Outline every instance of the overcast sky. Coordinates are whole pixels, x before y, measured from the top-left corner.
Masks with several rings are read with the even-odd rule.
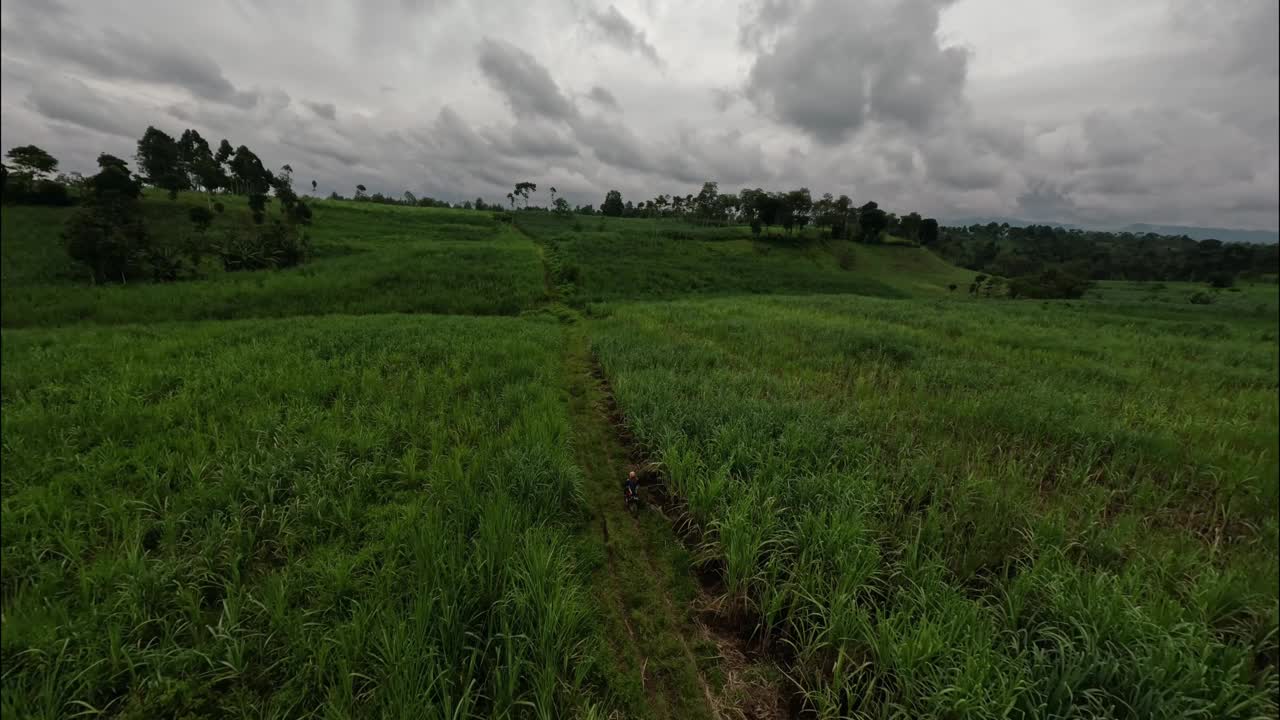
[[[351,194],[357,182],[384,193],[499,200],[520,180],[557,188],[574,203],[599,203],[610,187],[637,201],[661,193],[696,193],[703,180],[718,180],[722,189],[800,187],[946,218],[991,215],[1072,222],[1149,222],[1274,229],[1280,224],[1280,83],[1277,0],[1026,0],[828,0],[747,2],[641,0],[502,3],[458,0],[189,2],[5,0],[2,6],[2,145],[40,144],[60,159],[64,169],[90,170],[99,151],[132,158],[136,139],[150,123],[174,135],[191,126],[211,140],[250,145],[271,168],[290,162],[300,185]]]

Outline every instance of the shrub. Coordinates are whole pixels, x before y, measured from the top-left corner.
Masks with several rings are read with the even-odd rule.
[[[1037,275],[1015,278],[1009,282],[1009,297],[1014,298],[1053,299],[1076,299],[1082,297],[1094,284],[1084,276],[1056,267],[1049,267]]]
[[[226,229],[217,250],[225,270],[232,271],[285,268],[295,266],[305,261],[310,251],[309,240],[305,233],[293,225],[276,220]]]
[[[151,256],[150,238],[143,223],[139,203],[141,185],[131,176],[125,163],[117,158],[103,154],[98,161],[101,170],[87,182],[90,193],[83,207],[70,217],[63,233],[66,250],[71,258],[87,266],[96,282],[122,282],[146,274]]]
[[[181,253],[176,248],[167,246],[156,246],[148,248],[145,254],[145,268],[154,282],[172,282],[189,273],[188,268]]]
[[[60,182],[45,179],[33,181],[9,176],[4,182],[4,201],[17,204],[52,206],[67,206],[75,204],[75,200],[70,194],[66,185]]]
[[[1209,276],[1208,283],[1211,287],[1220,289],[1232,287],[1235,283],[1235,277],[1231,273],[1225,272],[1215,272]]]
[[[193,225],[198,231],[203,232],[207,230],[214,218],[214,214],[207,208],[203,206],[194,206],[189,209],[188,214],[190,220]]]
[[[29,204],[52,206],[68,206],[74,204],[74,200],[70,197],[67,187],[60,183],[48,180],[42,180],[37,183],[27,199]]]
[[[69,256],[89,268],[95,282],[122,282],[142,276],[145,272],[151,249],[150,240],[145,227],[139,219],[118,217],[97,205],[87,207],[77,212],[69,219],[63,236]]]

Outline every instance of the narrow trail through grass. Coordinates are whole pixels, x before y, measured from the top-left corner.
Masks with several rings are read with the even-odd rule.
[[[622,503],[621,484],[629,469],[642,469],[615,428],[608,388],[590,354],[589,343],[580,326],[568,326],[565,333],[570,412],[575,458],[584,474],[584,495],[594,519],[584,530],[583,544],[603,549],[591,577],[591,586],[601,611],[613,661],[614,690],[632,717],[673,718],[738,718],[764,720],[782,717],[776,678],[746,658],[735,637],[715,633],[699,621],[699,609],[707,605],[691,567],[691,557],[651,493],[641,492],[646,504],[633,516]]]
[[[615,433],[608,417],[603,388],[593,375],[587,340],[577,327],[565,329],[570,414],[575,458],[584,474],[584,494],[593,519],[583,530],[585,546],[599,548],[590,584],[602,615],[614,665],[610,670],[613,687],[629,716],[659,718],[715,718],[711,703],[717,689],[709,686],[699,666],[700,659],[714,666],[717,654],[714,644],[706,641],[688,610],[698,590],[689,572],[689,556],[673,536],[662,514],[645,507],[633,517],[621,500],[621,484],[630,467],[628,452]]]
[[[592,354],[584,325],[570,321],[563,326],[564,362],[574,457],[583,474],[583,493],[592,518],[580,532],[581,554],[591,562],[590,588],[600,610],[604,641],[609,645],[609,685],[617,705],[633,718],[773,720],[782,716],[776,679],[749,662],[734,638],[714,633],[698,620],[700,609],[709,605],[694,576],[690,554],[657,504],[643,506],[634,516],[622,501],[622,482],[629,471],[642,469],[621,435],[608,382]],[[546,302],[556,305],[564,300],[545,247],[521,228],[514,226],[534,247],[543,265]],[[642,494],[646,501],[657,502],[659,498]]]

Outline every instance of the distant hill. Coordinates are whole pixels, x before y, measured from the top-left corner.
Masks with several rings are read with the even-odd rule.
[[[1166,235],[1186,235],[1196,240],[1201,240],[1213,238],[1226,242],[1237,242],[1259,244],[1277,244],[1280,240],[1280,232],[1274,231],[1167,225],[1158,225],[1138,223],[1125,226],[1119,230],[1140,233],[1151,232]]]
[[[1069,229],[1082,229],[1117,232],[1145,233],[1150,232],[1165,235],[1185,235],[1195,240],[1216,239],[1226,242],[1237,242],[1257,244],[1280,244],[1280,231],[1272,230],[1250,230],[1226,228],[1134,223],[1122,226],[1099,224],[1084,224],[1041,220],[1036,221],[1007,217],[968,217],[944,220],[942,224],[952,226],[997,223],[1007,223],[1013,226],[1047,225]]]

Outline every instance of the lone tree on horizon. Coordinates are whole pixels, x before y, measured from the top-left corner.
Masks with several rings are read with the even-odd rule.
[[[44,150],[34,145],[26,145],[12,148],[6,155],[14,167],[14,175],[25,179],[28,189],[38,180],[56,171],[58,164],[58,160]]]
[[[524,181],[516,184],[514,188],[513,195],[523,198],[525,209],[528,209],[529,196],[531,192],[536,192],[537,188],[536,184],[528,181]]]

